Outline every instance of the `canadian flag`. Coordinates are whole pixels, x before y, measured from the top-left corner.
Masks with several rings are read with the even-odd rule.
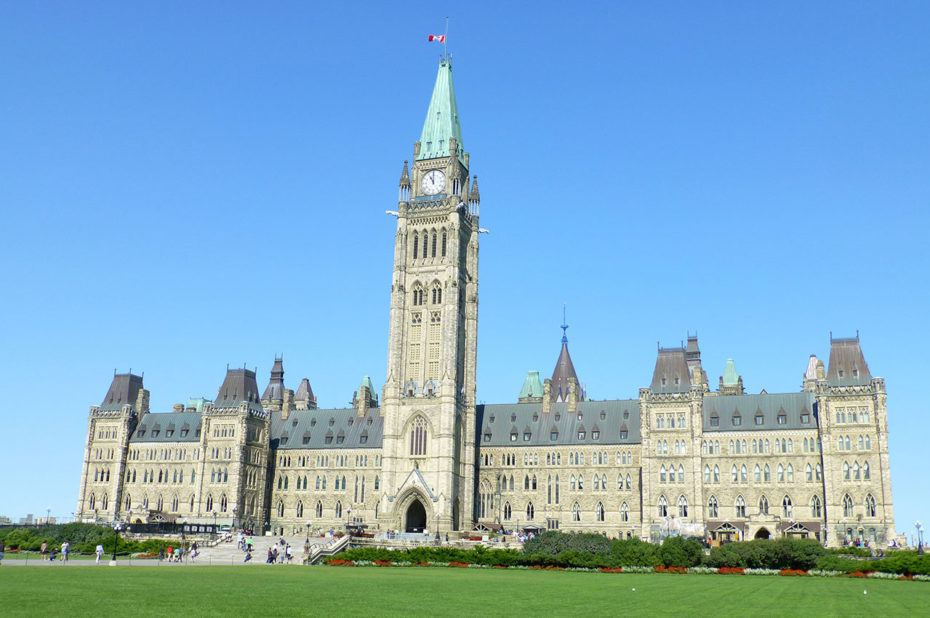
[[[431,42],[445,43],[445,35],[429,35],[428,40]]]

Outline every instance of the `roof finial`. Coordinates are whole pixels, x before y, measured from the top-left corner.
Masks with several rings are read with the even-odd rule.
[[[559,327],[563,329],[562,343],[567,343],[567,330],[569,327],[566,322],[566,303],[563,303],[563,324]]]

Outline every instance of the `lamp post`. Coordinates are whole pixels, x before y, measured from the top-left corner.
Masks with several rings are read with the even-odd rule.
[[[119,533],[121,529],[121,524],[117,519],[112,523],[115,534],[115,538],[113,554],[112,558],[112,562],[114,565],[116,561],[117,549],[119,538]]]
[[[232,511],[233,519],[232,523],[234,531],[237,528],[236,523],[237,511],[237,507],[233,507]]]
[[[216,539],[217,525],[217,512],[214,510],[212,514],[214,518],[214,525],[212,534],[212,538]]]
[[[922,533],[923,529],[922,524],[919,520],[915,522],[915,526],[917,531],[918,540],[917,555],[923,555],[924,553],[922,539]]]
[[[306,542],[309,543],[309,537],[310,529],[312,524],[311,520],[307,520],[306,523]]]
[[[50,524],[50,513],[51,507],[47,507],[47,511],[46,526],[49,526]]]
[[[349,529],[349,523],[351,520],[351,514],[352,510],[351,507],[348,507],[347,510],[346,530],[346,534],[350,536]]]

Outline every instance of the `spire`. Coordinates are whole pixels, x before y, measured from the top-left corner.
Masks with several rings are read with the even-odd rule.
[[[543,395],[543,386],[538,371],[529,371],[519,395],[518,401],[521,403],[534,402],[541,402]]]
[[[567,343],[567,330],[569,327],[566,322],[566,306],[563,302],[563,319],[562,324],[560,327],[563,331],[562,342],[563,344]]]
[[[450,140],[454,139],[455,154],[464,166],[466,162],[453,83],[451,58],[445,57],[440,60],[438,73],[420,139],[420,147],[415,160],[423,160],[449,156]]]
[[[408,162],[409,161],[405,160],[401,178],[400,179],[399,186],[402,188],[410,188],[411,186],[410,178],[409,173]]]
[[[573,388],[577,390],[579,382],[567,346],[567,337],[565,333],[568,327],[564,319],[564,307],[563,310],[563,323],[561,327],[563,331],[561,351],[551,379],[551,397],[552,401],[567,401],[570,392]],[[583,394],[579,394],[579,400],[582,400]]]
[[[275,355],[274,363],[271,371],[270,380],[261,398],[263,402],[278,402],[283,401],[284,393],[284,381],[283,356]]]
[[[737,385],[739,378],[733,359],[727,359],[722,378],[724,386],[733,386]]]

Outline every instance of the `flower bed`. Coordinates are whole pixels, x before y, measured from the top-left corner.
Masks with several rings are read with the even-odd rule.
[[[325,563],[331,566],[355,566],[355,562],[349,560],[335,559]]]
[[[865,571],[867,572],[859,571],[847,574],[849,577],[856,578],[866,578],[870,576],[875,571]]]
[[[745,575],[745,570],[740,567],[722,567],[717,570],[717,574],[726,574]]]
[[[809,572],[804,570],[794,569],[784,569],[779,572],[779,575],[786,576],[808,576]]]
[[[602,572],[609,573],[621,573],[622,571],[622,567],[611,568],[609,567],[604,567],[600,568],[601,573]]]
[[[390,561],[380,560],[375,560],[374,563],[375,565],[380,567],[387,566],[392,566],[394,562]]]
[[[655,572],[660,573],[668,573],[683,574],[687,574],[688,570],[686,567],[676,566],[668,566],[658,565],[654,567]]]
[[[470,564],[468,563],[456,562],[448,562],[448,566],[453,567],[466,568],[470,566]]]

